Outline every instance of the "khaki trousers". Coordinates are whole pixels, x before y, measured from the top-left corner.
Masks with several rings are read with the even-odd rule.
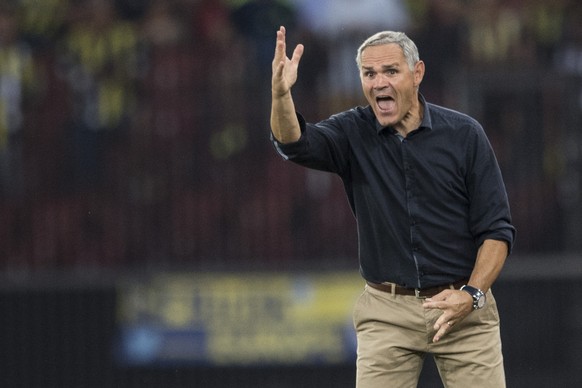
[[[431,342],[435,332],[433,325],[442,312],[438,310],[425,310],[422,306],[423,300],[412,296],[393,295],[367,286],[354,307],[354,322],[358,343],[356,388],[411,388],[417,386],[425,355],[432,354],[445,388],[467,387],[492,388],[505,388],[505,379],[499,327],[499,318],[496,302],[490,290],[487,294],[487,305],[482,309],[471,312],[464,320],[458,323],[437,343]]]

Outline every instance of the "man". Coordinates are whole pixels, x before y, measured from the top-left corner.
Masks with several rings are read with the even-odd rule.
[[[381,32],[367,39],[359,48],[356,56],[363,92],[369,105],[342,112],[316,124],[308,124],[295,110],[291,89],[298,77],[298,66],[305,47],[298,45],[289,59],[286,55],[285,27],[281,27],[277,34],[272,79],[272,141],[281,156],[304,166],[336,173],[342,178],[349,202],[357,221],[359,244],[360,271],[366,282],[366,286],[354,309],[354,322],[358,339],[357,388],[416,387],[425,354],[433,354],[445,387],[505,387],[505,382],[497,307],[490,288],[498,276],[513,244],[515,231],[512,225],[506,192],[494,153],[480,124],[466,115],[428,103],[418,91],[426,69],[414,43],[402,32]]]

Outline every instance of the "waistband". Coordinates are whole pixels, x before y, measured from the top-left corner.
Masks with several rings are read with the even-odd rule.
[[[462,286],[467,284],[468,279],[463,279],[453,283],[445,285],[432,287],[424,289],[410,288],[403,287],[393,283],[384,283],[380,284],[367,281],[367,285],[377,290],[378,290],[396,295],[400,295],[415,296],[418,298],[429,298],[447,289],[460,289]]]

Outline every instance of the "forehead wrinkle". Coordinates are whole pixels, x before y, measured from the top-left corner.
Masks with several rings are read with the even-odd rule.
[[[361,62],[361,68],[368,67],[373,65],[386,66],[401,64],[403,61],[406,62],[402,49],[396,44],[390,44],[367,47],[362,53]]]

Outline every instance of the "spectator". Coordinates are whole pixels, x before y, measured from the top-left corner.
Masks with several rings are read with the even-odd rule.
[[[418,28],[415,32],[419,49],[423,54],[423,61],[431,68],[431,72],[426,76],[423,82],[423,88],[426,98],[438,104],[449,105],[454,105],[453,97],[447,91],[447,85],[450,81],[448,73],[455,72],[462,66],[462,41],[464,25],[464,15],[465,5],[459,0],[434,0],[427,3],[426,14],[423,18],[423,22],[418,24]]]
[[[136,97],[136,84],[141,71],[141,49],[138,31],[134,25],[120,18],[112,0],[84,0],[78,6],[79,17],[73,23],[61,43],[59,49],[60,74],[66,80],[73,95],[73,114],[71,120],[71,138],[73,142],[73,159],[71,163],[75,169],[73,173],[74,182],[92,185],[99,184],[103,176],[104,164],[110,149],[115,143],[128,123],[135,109]]]
[[[0,7],[0,194],[9,194],[13,196],[21,192],[23,188],[23,170],[22,159],[23,125],[25,118],[24,110],[27,98],[31,96],[34,90],[34,83],[35,71],[32,53],[30,48],[19,36],[15,9],[5,4]]]
[[[535,44],[526,32],[522,10],[517,5],[507,4],[499,0],[486,0],[470,3],[467,9],[467,44],[469,53],[468,62],[472,66],[481,68],[503,64],[517,63],[521,66],[525,63],[536,64]]]
[[[271,65],[273,45],[272,32],[277,29],[279,25],[287,25],[291,30],[296,24],[296,17],[295,10],[286,3],[282,1],[274,0],[254,0],[246,3],[240,7],[234,10],[232,17],[234,23],[237,28],[249,41],[256,55],[256,64],[260,75],[265,71],[269,71]]]
[[[280,0],[250,0],[232,11],[232,22],[236,30],[244,37],[249,58],[248,65],[244,70],[246,74],[242,92],[248,96],[253,95],[252,99],[245,99],[241,107],[247,112],[246,125],[226,132],[226,139],[235,144],[247,144],[254,147],[248,149],[260,164],[267,153],[266,143],[264,149],[257,148],[264,138],[262,134],[268,126],[268,115],[263,111],[253,108],[268,103],[270,96],[270,86],[262,75],[270,72],[273,47],[273,31],[283,24],[289,25],[291,31],[297,24],[296,10],[287,2]],[[222,143],[226,143],[223,139]]]
[[[20,30],[25,40],[34,48],[40,50],[50,49],[63,32],[66,25],[68,14],[73,2],[72,0],[15,0],[19,7],[20,19]]]

